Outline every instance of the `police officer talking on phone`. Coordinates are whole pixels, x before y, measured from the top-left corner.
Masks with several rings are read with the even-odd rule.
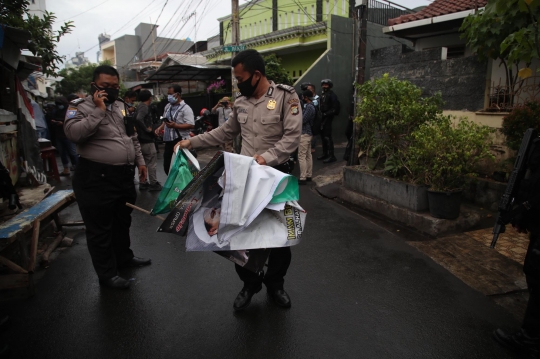
[[[302,112],[298,97],[293,87],[285,85],[277,85],[267,79],[265,73],[265,64],[263,58],[256,50],[251,49],[240,52],[233,60],[234,75],[238,82],[238,87],[242,95],[235,101],[233,111],[227,121],[221,126],[214,130],[180,142],[177,146],[184,148],[199,148],[215,146],[230,141],[239,133],[242,137],[242,155],[252,156],[258,164],[271,166],[286,173],[290,173],[289,158],[299,145],[302,128]],[[242,310],[250,304],[252,296],[261,290],[264,282],[270,296],[278,306],[286,308],[291,307],[291,301],[284,289],[284,279],[291,261],[291,251],[289,247],[271,249],[266,274],[260,275],[235,264],[237,273],[244,284],[233,305],[234,310]]]
[[[64,127],[66,136],[77,145],[77,151],[80,156],[73,180],[73,187],[86,229],[87,244],[93,264],[101,285],[118,289],[127,289],[131,282],[118,276],[118,269],[124,267],[138,267],[151,264],[150,259],[135,257],[130,247],[131,208],[126,206],[126,202],[134,204],[136,199],[136,192],[133,178],[137,166],[140,181],[145,182],[147,171],[136,134],[128,135],[132,130],[125,124],[126,109],[125,104],[118,99],[119,89],[119,74],[112,66],[102,65],[94,69],[91,95],[70,102],[66,115]]]

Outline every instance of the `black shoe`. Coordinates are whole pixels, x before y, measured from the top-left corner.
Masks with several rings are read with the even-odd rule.
[[[281,307],[286,308],[290,308],[291,306],[291,301],[289,296],[283,289],[280,289],[276,290],[268,290],[268,295],[273,299],[274,303]]]
[[[130,281],[127,280],[118,276],[114,276],[114,277],[104,280],[105,279],[100,279],[100,284],[107,287],[115,289],[128,289],[130,285]]]
[[[151,259],[146,258],[134,257],[129,260],[125,262],[121,265],[118,267],[140,267],[144,266],[152,264],[151,263]]]
[[[148,184],[150,183],[140,183],[139,186],[139,191],[144,190],[148,190],[150,185]]]
[[[323,161],[327,159],[329,157],[328,154],[324,154],[321,156],[317,157],[317,160],[319,160]]]
[[[312,180],[312,178],[311,177],[307,177],[306,180],[307,182],[311,182]]]
[[[298,184],[301,185],[306,185],[307,183],[307,181],[305,180],[298,180]]]
[[[234,302],[233,307],[236,311],[242,310],[248,307],[254,294],[258,293],[261,290],[262,286],[259,286],[258,289],[255,289],[247,287],[242,288],[242,289],[237,296]]]
[[[333,156],[330,156],[322,161],[324,162],[322,163],[330,163],[335,162],[337,161],[336,157],[332,155]]]
[[[530,358],[540,358],[540,336],[534,337],[530,337],[523,328],[513,334],[508,334],[501,329],[498,329],[493,332],[493,337],[498,343],[507,348],[519,353],[526,355]]]

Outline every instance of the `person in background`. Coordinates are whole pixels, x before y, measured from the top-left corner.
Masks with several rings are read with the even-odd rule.
[[[312,155],[311,150],[312,126],[315,120],[316,110],[312,103],[313,93],[309,90],[305,90],[302,94],[303,102],[305,106],[302,113],[303,114],[302,123],[302,134],[300,139],[300,143],[298,151],[298,160],[300,167],[300,173],[299,184],[302,185],[306,184],[306,181],[311,181],[312,173]]]
[[[211,112],[218,115],[218,122],[219,126],[223,126],[230,116],[232,112],[232,107],[230,102],[229,97],[225,96],[213,107]],[[223,150],[227,152],[233,152],[233,143],[232,141],[222,145]]]
[[[32,99],[30,99],[30,100],[34,114],[34,118],[36,126],[36,131],[38,138],[42,138],[49,139],[48,127],[47,124],[44,113],[38,103],[37,103]]]
[[[320,112],[319,101],[319,97],[316,93],[316,86],[310,83],[307,87],[307,89],[311,91],[314,94],[312,103],[318,112],[319,110]],[[315,148],[317,144],[317,138],[316,136],[312,136],[311,147],[311,153],[315,153]]]
[[[521,354],[519,358],[540,358],[540,220],[540,165],[540,138],[536,138],[527,161],[527,173],[524,179],[519,182],[515,204],[517,213],[511,221],[513,227],[519,233],[530,233],[530,241],[525,257],[523,268],[529,292],[529,297],[521,328],[513,333],[502,329],[494,330],[493,338],[503,346]]]
[[[321,81],[322,92],[320,100],[320,108],[323,118],[321,137],[323,149],[323,155],[316,158],[324,163],[329,163],[334,162],[337,160],[334,154],[334,146],[332,134],[332,126],[334,117],[340,113],[340,104],[336,94],[332,91],[333,83],[330,79],[325,79]]]
[[[149,107],[152,101],[152,94],[147,90],[142,90],[139,94],[138,100],[140,101],[135,114],[135,125],[139,141],[141,145],[141,151],[147,167],[148,175],[147,181],[139,184],[139,190],[161,191],[162,187],[157,178],[157,154],[155,146],[155,134],[152,128],[152,116],[150,112]]]
[[[70,176],[70,168],[69,164],[71,160],[71,170],[75,171],[78,161],[78,157],[75,146],[66,136],[64,129],[64,123],[69,102],[69,100],[65,97],[61,96],[55,98],[55,109],[53,118],[50,121],[50,129],[55,132],[56,147],[60,155],[63,166],[63,170],[60,174],[60,176]],[[69,99],[78,98],[76,95],[68,95]]]
[[[163,159],[164,172],[168,175],[174,149],[176,143],[184,139],[188,139],[190,136],[190,129],[194,128],[194,115],[191,108],[181,97],[182,89],[180,85],[177,84],[169,86],[167,99],[169,103],[165,107],[163,115],[164,119],[163,123],[156,129],[155,133],[158,135],[163,131],[163,140],[165,143]]]
[[[130,116],[131,117],[135,115],[135,113],[136,109],[134,104],[137,98],[137,96],[136,92],[132,91],[127,91],[124,96],[124,100],[127,110],[126,116]]]

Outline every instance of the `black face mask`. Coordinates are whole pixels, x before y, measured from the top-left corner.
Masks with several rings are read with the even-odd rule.
[[[259,79],[254,86],[251,84],[254,74],[252,74],[249,79],[246,80],[240,83],[238,83],[238,88],[241,94],[246,97],[251,97],[254,93],[259,84],[260,80],[260,77]]]
[[[91,86],[95,89],[93,89],[93,92],[98,91],[105,91],[107,95],[107,101],[104,101],[105,104],[109,105],[113,103],[118,99],[119,93],[119,89],[109,88],[101,88],[94,84],[94,85]]]

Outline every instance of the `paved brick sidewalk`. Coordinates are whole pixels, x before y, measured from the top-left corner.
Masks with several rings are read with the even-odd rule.
[[[529,235],[515,232],[511,227],[507,227],[506,232],[500,235],[496,245],[495,250],[507,257],[521,264],[523,264],[529,241]],[[467,235],[489,247],[493,238],[492,229],[490,228],[464,233]]]

